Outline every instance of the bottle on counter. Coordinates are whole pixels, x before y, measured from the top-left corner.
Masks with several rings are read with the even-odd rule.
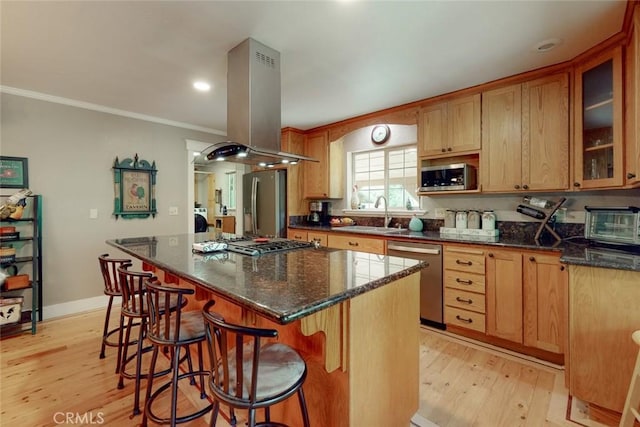
[[[467,211],[459,211],[456,213],[456,217],[455,224],[456,222],[455,228],[460,229],[467,229],[468,215]]]
[[[455,228],[456,224],[456,211],[452,210],[447,210],[445,214],[444,227],[447,228]]]
[[[526,204],[536,207],[546,209],[550,208],[555,204],[551,201],[547,200],[533,197],[529,196],[525,196],[524,195],[523,200]]]
[[[496,217],[495,213],[491,210],[487,210],[483,212],[482,217],[482,229],[485,230],[495,230],[496,226]]]
[[[522,205],[518,205],[517,209],[517,212],[521,213],[528,216],[532,217],[536,219],[544,219],[546,215],[545,214],[544,212],[540,211],[529,206]]]
[[[467,221],[467,228],[472,229],[480,229],[481,218],[479,212],[475,210],[471,210],[468,212]]]

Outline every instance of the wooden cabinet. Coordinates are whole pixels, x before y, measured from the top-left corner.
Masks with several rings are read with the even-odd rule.
[[[637,306],[640,299],[640,272],[581,266],[569,265],[569,356],[570,360],[569,385],[570,394],[580,399],[614,411],[621,412],[623,408],[638,349],[631,337],[632,332],[640,328],[640,311]]]
[[[292,229],[288,229],[287,234],[287,238],[292,240],[303,241],[308,241],[308,232],[304,230]]]
[[[479,150],[481,145],[481,94],[476,94],[424,107],[420,111],[418,126],[418,157],[439,157]]]
[[[306,135],[305,144],[305,156],[318,160],[318,162],[308,161],[303,162],[304,166],[304,197],[307,199],[338,199],[344,197],[344,149],[342,139],[330,142],[328,140],[328,131],[322,131]]]
[[[626,97],[626,130],[625,134],[626,156],[626,167],[624,175],[627,186],[635,187],[640,185],[640,6],[636,5],[635,8],[632,31],[626,51],[626,85],[625,89]]]
[[[383,239],[379,239],[343,234],[332,234],[334,233],[328,235],[327,246],[331,248],[352,250],[377,254],[385,254],[385,242]]]
[[[523,318],[522,253],[518,251],[491,249],[487,252],[486,265],[487,329],[487,334],[493,336],[517,343],[523,343]]]
[[[446,244],[444,248],[443,268],[444,272],[444,317],[446,325],[451,325],[483,333],[485,332],[485,250],[480,247],[471,247]]]
[[[287,166],[287,217],[305,215],[308,213],[308,204],[304,199],[304,161],[298,164]],[[284,128],[281,134],[281,147],[282,151],[296,154],[305,154],[304,134],[302,131],[291,128]]]
[[[235,234],[235,217],[228,215],[226,216],[215,216],[215,228],[220,229],[222,232]]]
[[[327,247],[328,245],[328,235],[327,233],[315,232],[309,231],[307,234],[307,241],[311,242],[315,241],[319,241],[320,246]]]
[[[525,253],[523,261],[524,337],[524,345],[560,354],[565,353],[568,295],[568,269],[560,263],[558,254],[551,255],[538,253]]]
[[[565,190],[569,188],[569,131],[568,76],[565,72],[527,82],[484,92],[482,96],[482,149],[480,174],[483,192],[505,192],[537,190]]]
[[[623,129],[622,48],[617,47],[575,67],[575,126],[574,143],[575,147],[574,186],[580,189],[587,189],[623,186]]]

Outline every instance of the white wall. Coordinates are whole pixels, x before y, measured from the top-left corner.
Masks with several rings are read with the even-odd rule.
[[[193,216],[193,204],[188,204],[188,168],[191,161],[185,146],[186,138],[212,143],[224,140],[221,136],[13,95],[1,93],[0,151],[2,155],[28,158],[30,190],[43,196],[43,305],[50,306],[69,303],[102,295],[103,286],[97,259],[101,253],[123,255],[105,243],[108,238],[188,233],[188,217]],[[136,154],[142,159],[156,162],[157,172],[156,196],[158,213],[155,218],[137,219],[117,219],[113,216],[114,188],[112,167],[116,156],[121,160]],[[98,209],[98,219],[89,219],[89,209]],[[168,216],[170,206],[178,207],[178,216]],[[13,193],[8,188],[3,193]]]

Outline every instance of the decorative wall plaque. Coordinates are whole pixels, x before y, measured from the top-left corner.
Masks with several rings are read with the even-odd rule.
[[[113,167],[114,173],[114,186],[115,190],[114,209],[114,213],[116,219],[120,216],[126,219],[135,218],[145,218],[150,215],[154,217],[157,212],[155,194],[155,188],[157,171],[154,160],[151,165],[147,160],[139,159],[137,153],[133,159],[127,158],[120,162],[116,156]]]

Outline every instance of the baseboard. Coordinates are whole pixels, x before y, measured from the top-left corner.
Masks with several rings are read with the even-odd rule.
[[[107,306],[109,297],[105,295],[77,300],[63,303],[46,306],[43,307],[43,320],[47,320],[55,318],[79,313],[105,307]]]

